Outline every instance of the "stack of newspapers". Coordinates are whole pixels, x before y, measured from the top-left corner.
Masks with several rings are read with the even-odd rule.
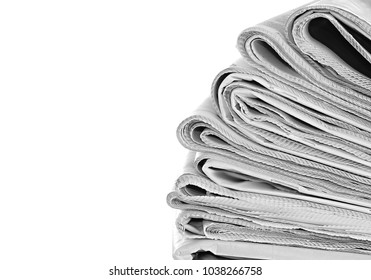
[[[325,0],[310,3],[245,30],[238,37],[237,46],[242,57],[228,68],[220,72],[212,83],[211,95],[187,118],[179,125],[177,133],[180,143],[190,151],[183,173],[177,180],[167,199],[168,204],[179,211],[174,232],[173,255],[174,259],[371,259],[371,0]]]

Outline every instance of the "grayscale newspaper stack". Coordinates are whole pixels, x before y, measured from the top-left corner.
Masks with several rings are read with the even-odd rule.
[[[325,0],[311,3],[247,29],[240,34],[237,45],[242,58],[220,73],[213,82],[211,96],[191,115],[179,125],[177,132],[180,143],[190,151],[184,172],[178,179],[173,190],[167,197],[168,205],[179,210],[174,233],[173,255],[175,259],[365,259],[371,259],[371,0]]]

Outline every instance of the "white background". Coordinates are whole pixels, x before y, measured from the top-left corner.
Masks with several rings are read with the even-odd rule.
[[[96,1],[1,1],[0,9],[0,191],[1,228],[0,235],[0,279],[106,279],[109,267],[156,262],[171,263],[172,255],[171,242],[175,211],[166,205],[166,196],[181,171],[186,151],[177,141],[175,133],[177,125],[186,117],[209,95],[211,83],[216,74],[240,57],[235,47],[237,36],[243,29],[305,3],[301,0],[219,1]]]

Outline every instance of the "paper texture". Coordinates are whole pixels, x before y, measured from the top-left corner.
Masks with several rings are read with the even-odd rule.
[[[179,142],[191,151],[184,172],[177,181],[174,189],[168,196],[168,205],[181,210],[176,223],[176,236],[174,244],[174,258],[191,259],[205,252],[214,258],[311,259],[358,259],[371,258],[371,120],[371,4],[367,1],[316,1],[247,29],[240,34],[237,45],[242,58],[218,74],[212,85],[211,96],[191,115],[180,124],[177,131]]]

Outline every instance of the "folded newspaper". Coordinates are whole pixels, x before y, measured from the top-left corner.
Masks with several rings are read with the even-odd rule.
[[[173,242],[175,259],[371,259],[371,2],[366,0],[327,0],[316,1],[247,29],[240,34],[237,45],[242,57],[228,68],[220,72],[213,82],[211,96],[189,117],[179,125],[177,132],[180,143],[190,151],[183,174],[177,179],[174,190],[167,197],[168,205],[179,210]]]

